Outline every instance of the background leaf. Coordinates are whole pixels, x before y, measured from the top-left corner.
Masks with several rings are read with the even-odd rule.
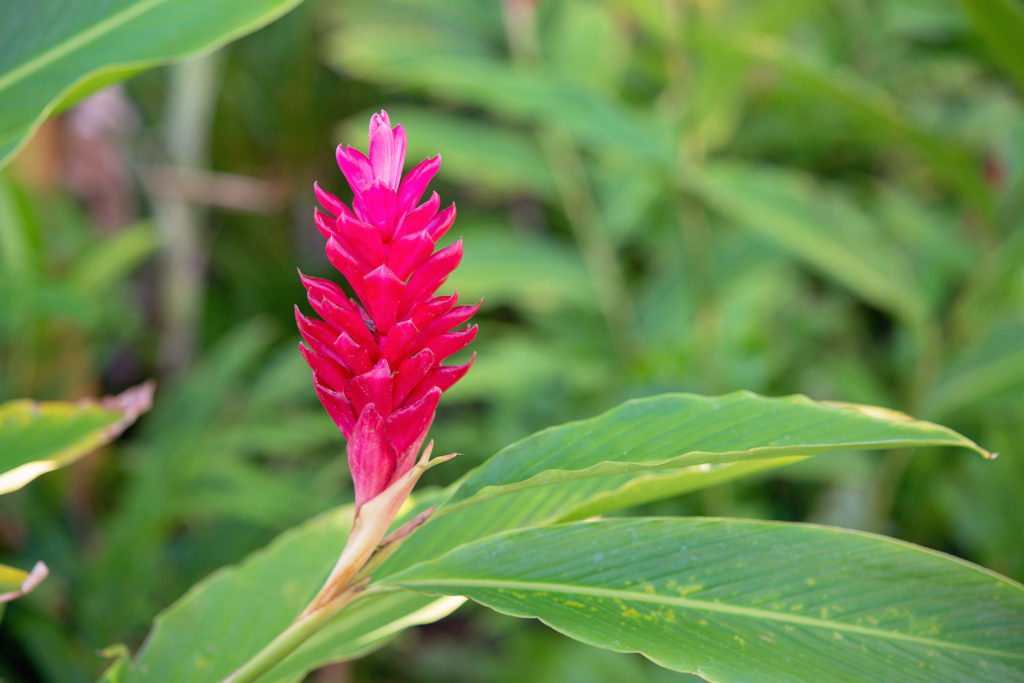
[[[17,400],[0,405],[0,494],[17,490],[39,475],[67,465],[117,437],[151,406],[154,384],[147,383],[126,391],[119,395],[97,401],[63,402],[37,402],[29,400]]]
[[[1021,54],[1020,46],[1024,36],[1024,9],[1012,0],[961,0],[977,31],[983,37],[986,46],[992,55],[1014,79],[1020,89],[1024,93],[1024,58]]]
[[[72,103],[71,92],[77,99],[136,71],[213,48],[259,28],[291,9],[300,0],[236,0],[210,3],[203,0],[120,0],[67,3],[56,0],[44,0],[28,3],[5,1],[0,7],[0,100],[5,104],[0,111],[0,166],[19,148],[44,117],[50,114],[59,103],[63,107]]]
[[[875,305],[888,310],[912,323],[918,323],[925,316],[925,303],[901,254],[892,247],[890,239],[851,203],[813,183],[810,179],[777,169],[722,162],[705,167],[695,180],[701,196],[711,206],[739,224],[763,234]]]
[[[564,634],[595,646],[621,651],[637,651],[668,668],[696,673],[710,680],[746,680],[755,672],[758,680],[926,681],[943,680],[1016,680],[1024,674],[1024,586],[948,556],[883,537],[825,527],[737,520],[641,518],[588,522],[510,532],[464,546],[435,561],[424,563],[390,578],[388,583],[437,595],[463,595],[505,613],[539,619]]]
[[[0,564],[0,616],[2,616],[3,604],[21,596],[33,590],[48,574],[48,568],[41,562],[37,562],[31,571],[24,571],[20,569]]]

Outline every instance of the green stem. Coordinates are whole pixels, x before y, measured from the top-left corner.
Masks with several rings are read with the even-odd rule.
[[[370,579],[369,574],[378,564],[375,554],[379,549],[388,555],[428,518],[433,508],[421,513],[385,538],[386,533],[423,472],[438,464],[451,459],[453,454],[431,458],[432,440],[423,451],[416,465],[382,492],[357,508],[352,530],[338,561],[320,590],[299,617],[286,629],[222,683],[240,683],[254,680],[274,666],[320,629],[354,599],[365,591]]]
[[[255,680],[273,667],[325,625],[363,591],[363,584],[351,587],[332,601],[296,621],[279,635],[252,658],[221,683],[247,683]]]

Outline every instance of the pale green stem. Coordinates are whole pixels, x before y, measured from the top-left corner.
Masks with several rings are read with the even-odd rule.
[[[268,671],[324,626],[356,597],[362,592],[362,586],[353,586],[332,601],[299,619],[278,635],[275,639],[241,667],[221,683],[246,683],[257,680],[257,678]]]

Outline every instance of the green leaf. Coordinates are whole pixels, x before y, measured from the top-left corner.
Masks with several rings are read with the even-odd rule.
[[[685,493],[796,462],[818,453],[932,445],[961,446],[989,455],[971,441],[945,428],[879,408],[820,404],[803,397],[766,398],[743,392],[715,398],[673,394],[632,401],[597,417],[544,430],[505,448],[465,478],[447,502],[374,574],[380,579],[469,542],[506,530],[579,519]]]
[[[665,668],[696,673],[710,680],[810,681],[947,680],[1019,680],[1024,674],[1024,587],[1008,579],[949,556],[887,538],[828,527],[725,519],[622,519],[514,531],[485,539],[391,577],[386,583],[435,595],[463,595],[506,614],[537,618],[566,635],[595,646],[622,652],[638,651]]]
[[[62,402],[37,402],[29,400],[15,400],[0,405],[0,494],[17,490],[39,475],[69,464],[117,437],[151,406],[154,384],[145,383],[115,396],[96,401]]]
[[[194,586],[190,591],[156,618],[152,631],[132,664],[120,667],[118,680],[128,683],[135,681],[220,681],[264,647],[298,615],[318,589],[343,548],[352,522],[353,507],[349,505],[328,512],[281,535],[278,539],[237,566],[222,569]],[[268,681],[299,681],[311,670],[327,663],[352,658],[379,647],[397,632],[412,625],[436,621],[461,605],[461,599],[438,599],[403,590],[396,593],[365,595],[261,679]],[[433,502],[430,494],[420,494],[417,504],[398,523]]]
[[[264,26],[294,7],[300,0],[229,0],[211,3],[204,0],[114,0],[110,2],[64,2],[60,0],[36,0],[32,2],[6,3],[0,14],[0,100],[5,104],[0,111],[0,166],[7,161],[48,114],[99,88],[143,69],[213,49]]]
[[[895,411],[865,406],[817,403],[801,395],[779,398],[765,398],[745,391],[714,398],[685,394],[670,394],[632,401],[594,418],[544,430],[502,450],[469,476],[439,513],[522,489],[575,480],[647,470],[751,461],[756,459],[812,455],[843,450],[872,450],[921,446],[960,446],[988,456],[987,452],[968,439],[947,428],[911,418]]]
[[[1014,79],[1020,89],[1024,93],[1024,54],[1021,49],[1024,38],[1024,10],[1016,0],[961,0],[976,30],[984,40],[986,48]]]
[[[238,566],[224,569],[203,581],[158,617],[149,638],[123,680],[220,680],[286,627],[314,593],[343,545],[351,523],[351,506],[332,511],[291,530]],[[425,559],[435,558],[461,543],[519,526],[551,522],[582,514],[592,514],[667,496],[802,459],[796,457],[679,469],[668,472],[645,471],[528,489],[456,511],[414,533],[376,574],[382,576]],[[354,657],[373,649],[407,626],[438,620],[458,607],[456,600],[439,601],[412,592],[370,593],[279,665],[268,680],[296,680],[316,666]],[[234,651],[224,664],[207,648],[230,629]],[[418,495],[416,509],[439,503],[454,490],[454,486],[433,496]],[[180,663],[181,653],[195,650],[198,655]],[[251,614],[259,612],[260,620],[251,620]]]
[[[740,477],[780,467],[806,458],[795,456],[713,465],[709,464],[666,470],[642,470],[523,489],[463,506],[439,507],[427,524],[410,537],[376,573],[374,577],[385,577],[423,561],[435,558],[460,545],[507,530],[579,519],[673,496],[719,484]]]

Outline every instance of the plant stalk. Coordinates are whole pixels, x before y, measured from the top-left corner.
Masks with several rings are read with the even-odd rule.
[[[303,615],[282,632],[269,644],[221,683],[250,683],[268,671],[325,625],[364,590],[366,581],[351,586],[331,601],[312,612]]]

